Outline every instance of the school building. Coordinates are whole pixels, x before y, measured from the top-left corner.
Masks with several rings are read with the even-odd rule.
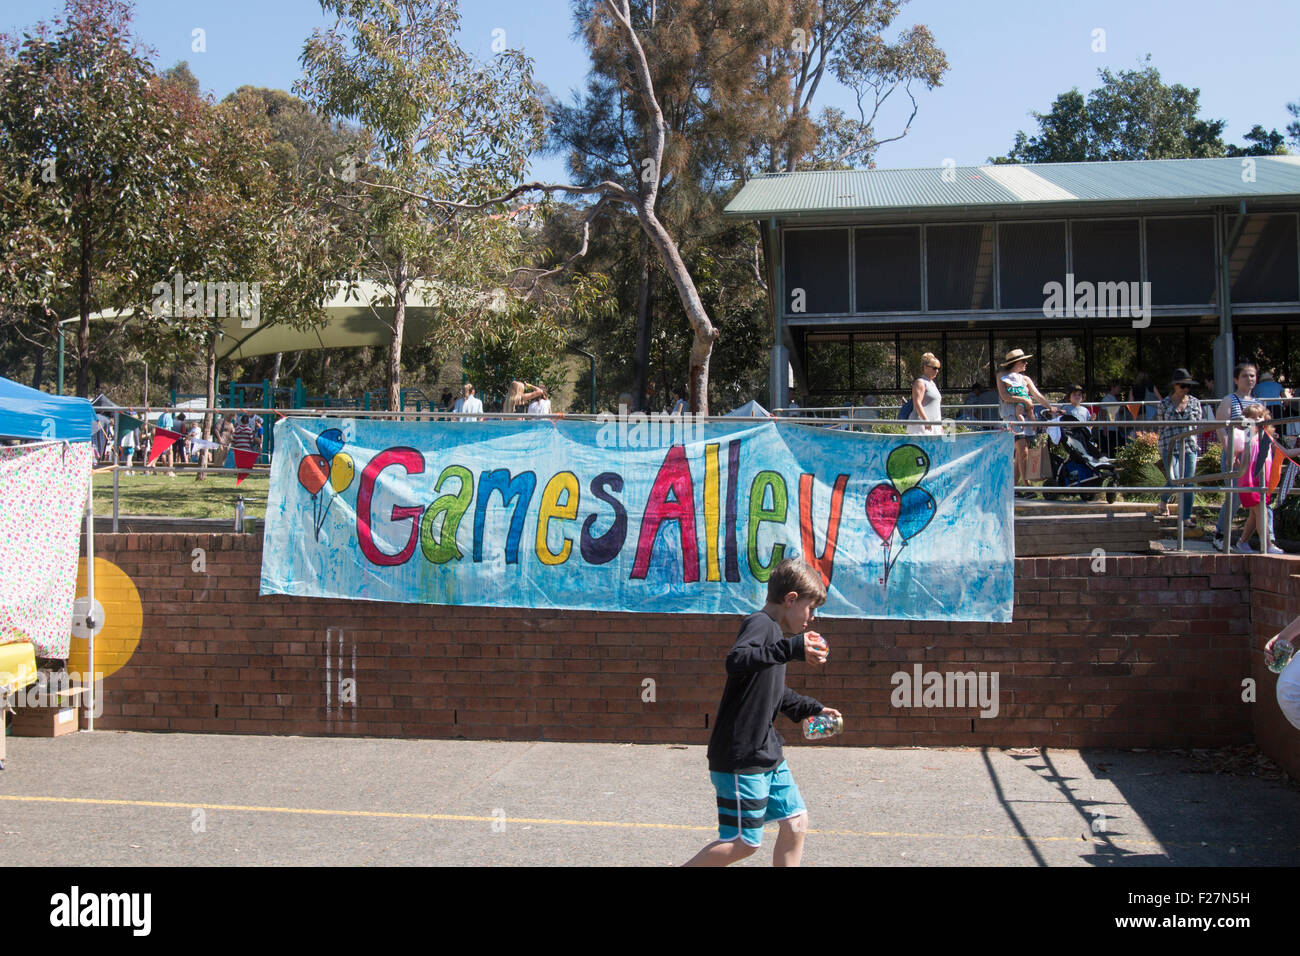
[[[902,393],[919,372],[919,355],[930,350],[944,363],[938,383],[948,402],[959,403],[972,384],[991,387],[996,365],[1014,347],[1034,354],[1029,373],[1044,391],[1060,392],[1073,382],[1085,384],[1088,400],[1099,398],[1112,380],[1131,385],[1145,375],[1164,394],[1174,368],[1184,367],[1218,394],[1225,393],[1233,361],[1251,358],[1293,383],[1300,375],[1300,156],[1264,157],[862,170],[770,174],[747,181],[723,214],[760,223],[774,333],[770,399],[773,404],[835,405]]]

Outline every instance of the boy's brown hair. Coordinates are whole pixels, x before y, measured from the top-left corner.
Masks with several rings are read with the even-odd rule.
[[[827,596],[826,588],[820,572],[812,567],[800,558],[789,558],[780,562],[772,572],[768,582],[767,601],[774,603],[783,603],[785,596],[794,591],[801,599],[814,598],[818,607],[825,603]]]

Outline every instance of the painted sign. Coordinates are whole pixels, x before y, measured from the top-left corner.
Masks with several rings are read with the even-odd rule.
[[[537,420],[414,423],[329,419],[284,419],[278,422],[264,540],[261,593],[413,603],[685,613],[747,613],[762,605],[771,569],[783,558],[798,555],[819,570],[829,590],[823,616],[993,621],[1011,620],[1013,581],[1011,437],[1007,433],[917,437],[861,434],[766,421],[706,422],[635,415],[592,422]]]

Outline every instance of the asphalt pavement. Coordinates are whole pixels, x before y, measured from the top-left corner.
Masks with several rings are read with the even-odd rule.
[[[714,799],[702,746],[159,734],[98,731],[51,739],[9,737],[7,769],[0,771],[0,856],[8,865],[173,866],[246,865],[670,866],[682,863],[716,836]],[[789,762],[811,813],[804,864],[870,866],[1300,866],[1300,788],[1248,753],[855,748],[830,743],[790,751]],[[776,826],[768,827],[762,851],[740,865],[769,866]]]

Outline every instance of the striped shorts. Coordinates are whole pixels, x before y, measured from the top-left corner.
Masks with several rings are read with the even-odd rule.
[[[729,842],[739,838],[748,845],[756,847],[761,846],[764,824],[790,819],[807,811],[788,764],[783,760],[778,767],[768,772],[753,774],[709,773],[717,794],[719,841]]]

